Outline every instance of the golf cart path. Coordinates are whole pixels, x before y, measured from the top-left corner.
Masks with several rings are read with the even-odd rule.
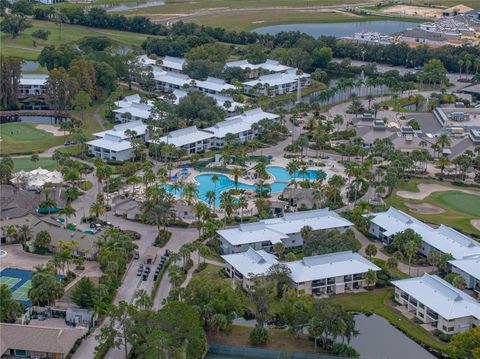
[[[401,191],[397,191],[396,194],[401,197],[409,199],[419,200],[423,200],[431,194],[435,192],[448,191],[457,191],[469,194],[480,195],[479,191],[463,189],[459,188],[455,188],[447,186],[434,184],[419,184],[418,186],[419,192]]]

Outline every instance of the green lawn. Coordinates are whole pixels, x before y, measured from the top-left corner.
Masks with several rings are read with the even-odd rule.
[[[432,348],[438,350],[444,350],[445,344],[441,342],[429,332],[404,316],[390,304],[393,297],[393,288],[385,288],[383,289],[376,289],[368,292],[333,296],[325,300],[340,304],[346,310],[354,312],[370,313],[374,313],[383,317],[389,321],[393,325],[405,333],[411,338]]]
[[[36,60],[45,45],[56,45],[64,43],[73,43],[85,37],[102,36],[107,37],[125,46],[139,48],[142,42],[148,35],[129,32],[92,28],[82,26],[62,24],[62,30],[61,39],[59,39],[59,26],[52,22],[48,21],[32,20],[33,26],[13,40],[8,34],[1,33],[2,54],[8,56],[17,56],[27,60]],[[39,29],[50,31],[50,36],[46,41],[38,40],[34,48],[31,35],[34,31]]]
[[[59,169],[58,163],[51,158],[47,157],[41,157],[39,161],[35,163],[30,160],[30,158],[13,158],[14,164],[14,171],[24,170],[27,171],[40,167],[44,169],[51,170]]]
[[[45,131],[37,129],[35,123],[26,123],[17,122],[13,123],[0,124],[0,132],[2,141],[0,143],[1,145],[0,154],[27,154],[37,152],[42,152],[51,147],[59,145],[64,142],[64,136],[58,136],[56,137]]]
[[[479,219],[480,203],[480,196],[470,195],[457,191],[465,187],[459,187],[449,183],[432,180],[416,179],[411,179],[408,181],[400,181],[393,192],[385,201],[387,206],[392,206],[414,216],[423,221],[439,225],[444,224],[471,235],[480,236],[480,231],[471,225],[471,219]],[[421,200],[408,199],[398,196],[395,192],[400,191],[419,192],[417,185],[421,183],[437,184],[451,188],[451,191],[435,192]],[[413,211],[405,205],[405,202],[417,204],[424,203],[429,203],[442,208],[446,211],[439,214],[430,215],[422,214]]]

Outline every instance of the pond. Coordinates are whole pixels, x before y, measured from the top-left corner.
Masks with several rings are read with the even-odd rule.
[[[388,35],[402,31],[408,28],[414,27],[415,23],[403,21],[372,21],[356,22],[334,23],[321,23],[291,24],[268,26],[255,29],[252,31],[262,34],[269,34],[274,35],[283,31],[300,31],[316,38],[322,35],[340,37],[352,35],[357,32],[368,31],[373,31]]]
[[[66,120],[68,119],[64,117],[44,116],[20,116],[20,122],[36,123],[40,124],[44,124],[59,125]]]
[[[385,319],[376,315],[355,314],[356,328],[359,332],[359,335],[351,340],[350,345],[356,349],[361,354],[360,359],[405,359],[409,358],[420,359],[434,359],[436,358],[425,349],[393,326]],[[234,324],[244,326],[253,327],[256,323],[254,319],[245,320],[244,318],[238,318],[234,320]]]
[[[40,66],[39,62],[33,61],[28,60],[23,62],[21,68],[22,71],[32,71],[37,70]]]
[[[357,330],[361,333],[350,341],[350,345],[356,349],[361,355],[360,359],[404,359],[408,358],[423,359],[436,359],[428,351],[394,327],[386,320],[380,316],[374,315],[368,316],[364,314],[360,314],[355,316]]]

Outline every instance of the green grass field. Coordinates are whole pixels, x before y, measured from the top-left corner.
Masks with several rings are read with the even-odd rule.
[[[27,123],[18,122],[14,123],[0,124],[0,132],[2,141],[0,143],[1,145],[0,154],[27,154],[37,152],[42,152],[51,147],[62,144],[64,140],[64,136],[58,136],[56,137],[45,131],[37,129],[35,123]]]
[[[460,187],[444,182],[420,179],[410,179],[408,182],[400,181],[393,193],[385,201],[387,206],[392,206],[412,215],[420,220],[439,225],[444,224],[450,226],[467,234],[472,234],[476,236],[480,236],[480,231],[471,224],[471,219],[478,219],[480,215],[480,191],[478,196],[466,194],[457,190],[465,187]],[[419,192],[418,185],[421,183],[442,185],[451,188],[451,191],[435,192],[421,200],[408,199],[398,196],[395,192],[400,191]],[[405,202],[417,204],[424,203],[429,203],[442,208],[446,211],[440,214],[428,215],[415,212],[405,205]]]
[[[14,164],[14,171],[18,171],[22,170],[29,171],[39,167],[49,170],[54,170],[59,168],[58,163],[51,158],[45,157],[40,157],[39,161],[35,163],[30,160],[30,158],[13,158]]]
[[[405,333],[413,339],[437,350],[444,350],[445,344],[441,342],[426,330],[404,316],[390,304],[393,297],[393,289],[389,288],[383,289],[377,289],[363,293],[359,293],[342,295],[336,295],[324,300],[327,300],[339,304],[347,311],[367,313],[374,313],[381,316],[389,321],[393,325]]]
[[[73,43],[85,37],[103,36],[111,39],[122,45],[139,49],[142,42],[147,36],[142,34],[122,31],[111,30],[92,28],[82,26],[62,24],[62,30],[61,39],[59,39],[59,26],[53,22],[47,21],[32,20],[33,26],[13,40],[8,34],[1,33],[2,54],[8,56],[16,56],[28,60],[36,60],[45,45],[57,45],[65,43]],[[33,39],[31,35],[34,31],[39,29],[50,31],[50,37],[45,41],[37,39],[35,48],[33,45]]]

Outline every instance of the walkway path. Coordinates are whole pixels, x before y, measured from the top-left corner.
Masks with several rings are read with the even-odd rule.
[[[368,257],[365,252],[366,247],[370,244],[374,244],[377,248],[377,254],[373,257],[386,261],[390,257],[383,252],[382,253],[383,245],[380,241],[373,241],[369,240],[366,236],[355,228],[353,228],[355,235],[356,239],[360,241],[362,247],[359,252],[361,254],[366,257]],[[431,266],[420,266],[422,267],[411,266],[409,271],[408,265],[402,262],[398,262],[398,269],[402,272],[411,276],[420,276],[426,273],[431,273],[435,271],[435,268]]]

